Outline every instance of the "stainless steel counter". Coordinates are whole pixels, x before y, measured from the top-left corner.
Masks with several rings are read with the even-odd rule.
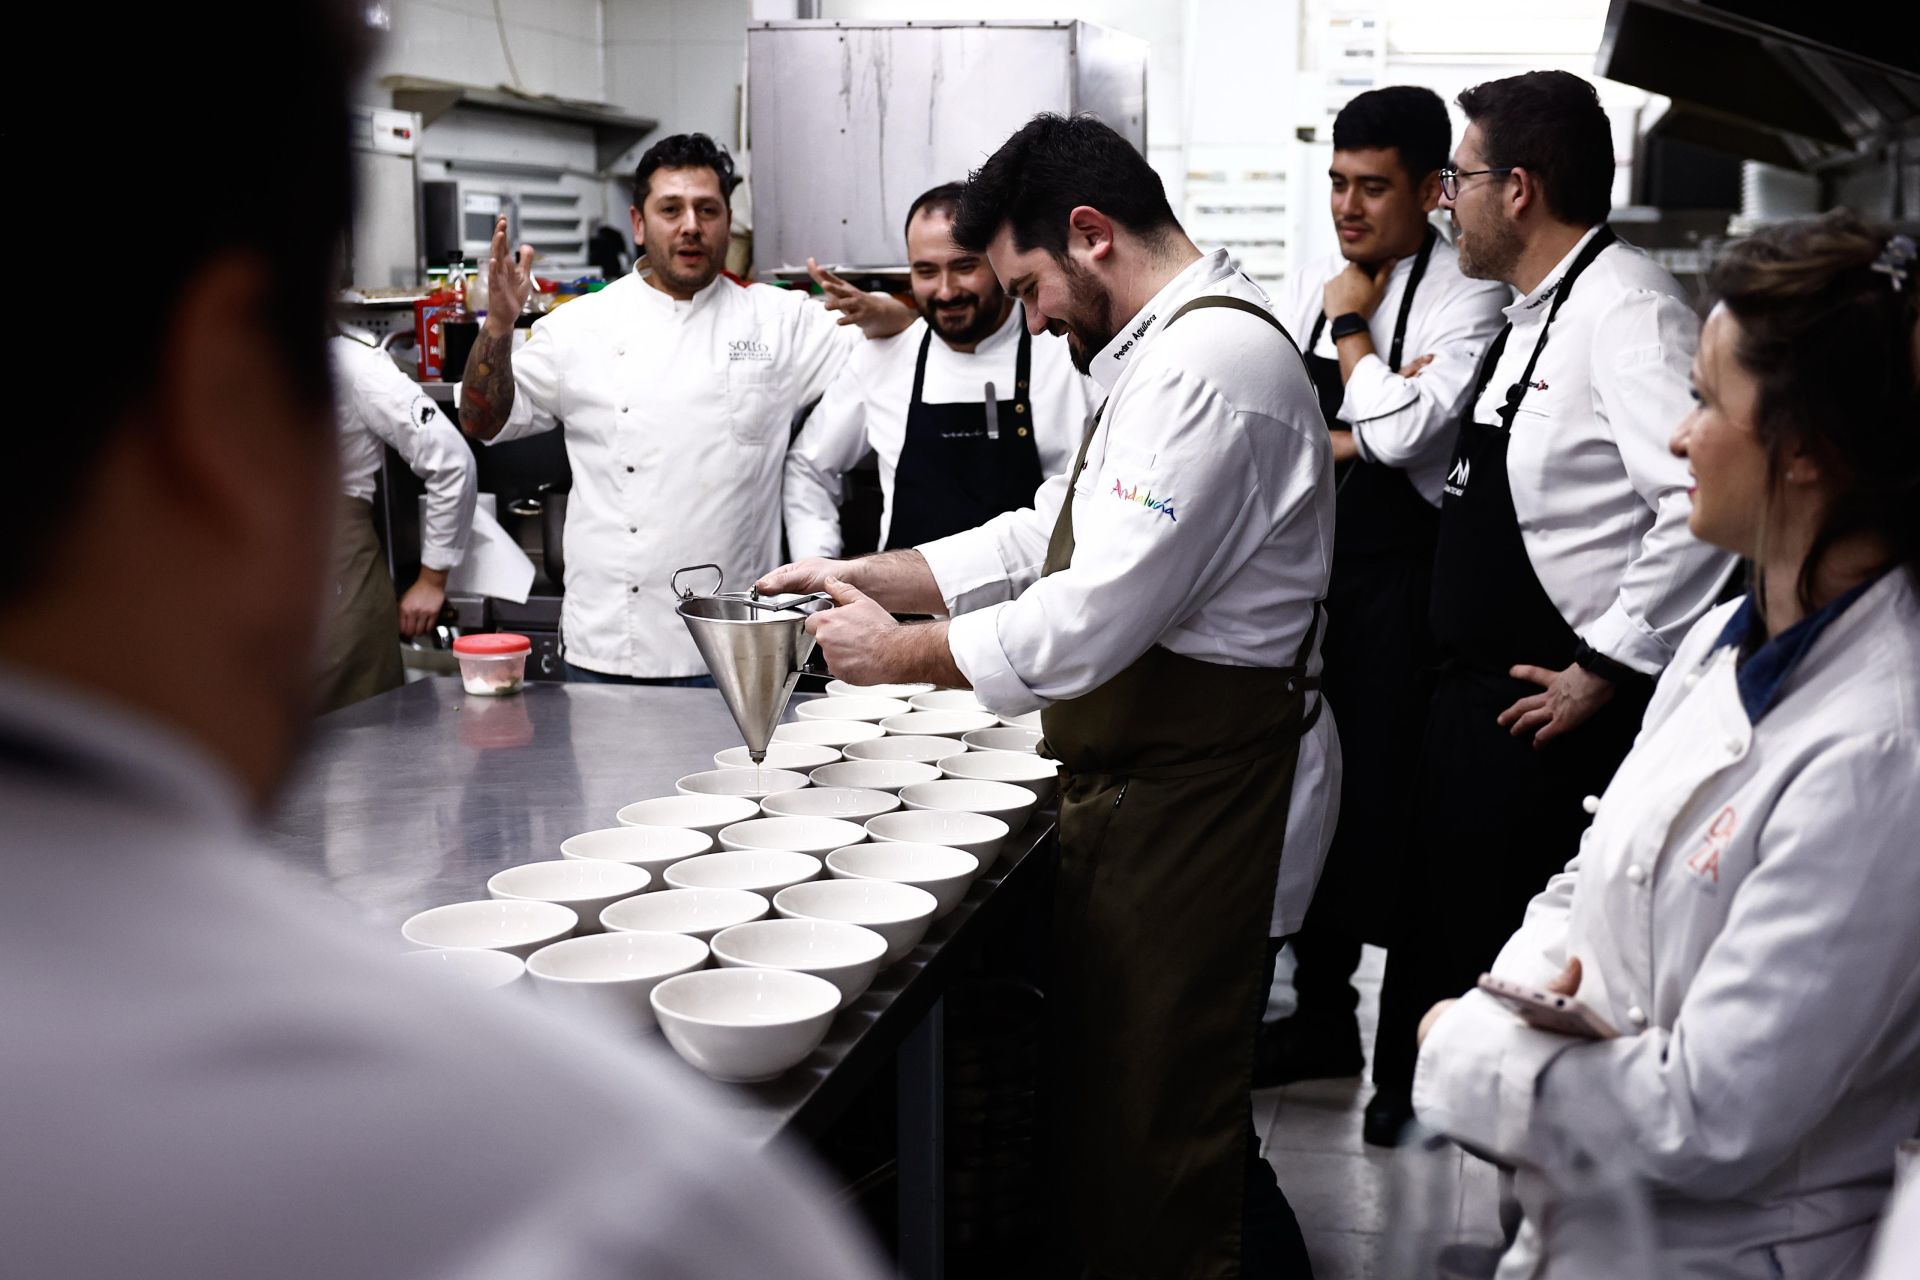
[[[445,903],[484,896],[487,877],[508,865],[558,857],[561,840],[582,831],[616,825],[615,811],[633,800],[672,793],[676,778],[713,767],[712,756],[741,738],[716,690],[538,683],[508,698],[468,697],[456,679],[429,679],[321,718],[306,762],[273,824],[273,840],[291,862],[319,873],[402,948],[397,926],[411,913]],[[937,1258],[940,994],[953,961],[1044,864],[1054,829],[1044,813],[909,957],[883,971],[871,990],[838,1016],[826,1042],[805,1062],[774,1082],[723,1091],[742,1123],[763,1142],[787,1131],[813,1137],[825,1129],[880,1063],[900,1050],[903,1134],[902,1187],[917,1176],[912,1209],[924,1236],[910,1253]]]

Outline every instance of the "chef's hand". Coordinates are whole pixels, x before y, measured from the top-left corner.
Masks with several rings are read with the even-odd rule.
[[[1447,999],[1437,1003],[1423,1016],[1418,1025],[1416,1036],[1417,1047],[1423,1045],[1433,1026],[1457,1003],[1457,999]]]
[[[1516,665],[1510,669],[1510,676],[1542,686],[1545,692],[1521,698],[1496,718],[1515,737],[1532,732],[1536,749],[1587,721],[1609,702],[1615,691],[1612,683],[1575,664],[1559,672],[1528,665]]]
[[[754,585],[756,592],[764,596],[788,594],[809,594],[825,590],[829,579],[852,581],[855,575],[850,561],[812,557],[781,566],[758,579]]]
[[[1546,984],[1545,990],[1550,993],[1572,997],[1576,995],[1580,986],[1582,977],[1582,968],[1580,960],[1576,957],[1572,957],[1560,974]]]
[[[833,676],[852,684],[880,684],[894,679],[885,660],[890,642],[902,625],[885,609],[841,578],[828,576],[822,586],[832,597],[836,607],[811,614],[805,626],[816,638]]]
[[[885,338],[904,331],[918,318],[918,311],[887,294],[871,293],[859,290],[810,258],[807,262],[809,273],[823,288],[826,309],[841,313],[838,323],[857,325],[868,339]]]
[[[535,250],[529,245],[521,245],[516,256],[509,247],[507,235],[508,224],[505,215],[498,219],[491,243],[488,270],[489,305],[486,321],[487,330],[496,337],[510,336],[515,321],[532,295],[535,286],[531,265]]]
[[[446,601],[445,585],[448,576],[446,571],[423,567],[417,580],[400,599],[398,609],[400,634],[410,637],[422,635],[433,627]]]
[[[1357,264],[1350,263],[1323,287],[1323,306],[1327,317],[1335,317],[1352,312],[1370,318],[1380,303],[1389,276],[1397,260],[1388,259],[1371,275]]]
[[[1412,379],[1417,377],[1426,366],[1432,363],[1435,358],[1434,354],[1427,354],[1418,357],[1399,371],[1399,376],[1405,379]]]

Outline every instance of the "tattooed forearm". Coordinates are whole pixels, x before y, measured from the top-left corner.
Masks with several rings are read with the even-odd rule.
[[[513,334],[495,335],[483,325],[468,358],[463,376],[460,417],[461,426],[466,433],[481,440],[490,440],[503,428],[512,410],[515,390],[511,362]]]

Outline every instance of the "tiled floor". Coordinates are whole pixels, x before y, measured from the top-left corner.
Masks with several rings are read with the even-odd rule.
[[[1401,1280],[1392,1250],[1427,1230],[1409,1187],[1419,1187],[1452,1203],[1452,1221],[1438,1224],[1458,1239],[1497,1240],[1496,1181],[1490,1165],[1456,1153],[1427,1158],[1445,1163],[1415,1168],[1416,1155],[1366,1145],[1361,1138],[1361,1117],[1371,1089],[1365,1078],[1310,1082],[1254,1093],[1256,1127],[1263,1135],[1263,1149],[1300,1221],[1313,1260],[1315,1280]],[[1368,947],[1355,982],[1362,996],[1359,1014],[1363,1044],[1370,1058],[1385,952]],[[1270,1011],[1270,1016],[1286,1010],[1284,997]],[[1288,957],[1282,954],[1280,971],[1286,972]]]

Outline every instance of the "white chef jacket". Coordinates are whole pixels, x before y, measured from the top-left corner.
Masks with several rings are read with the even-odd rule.
[[[1509,1161],[1531,1164],[1563,1134],[1575,1148],[1602,1149],[1649,1185],[1667,1276],[1680,1280],[1855,1276],[1888,1193],[1897,1143],[1920,1132],[1920,798],[1920,603],[1904,571],[1893,570],[1814,637],[1761,719],[1752,723],[1736,684],[1735,647],[1716,644],[1736,604],[1716,609],[1694,627],[1660,682],[1635,746],[1610,783],[1576,857],[1535,899],[1492,971],[1540,986],[1576,955],[1584,965],[1579,997],[1624,1034],[1592,1043],[1532,1030],[1482,993],[1469,994],[1435,1024],[1419,1056],[1413,1102],[1426,1125]],[[1547,1188],[1536,1174],[1517,1182],[1530,1224],[1501,1275],[1532,1276]]]
[[[1506,465],[1523,544],[1540,584],[1569,626],[1597,651],[1646,674],[1658,674],[1694,621],[1709,608],[1734,566],[1734,557],[1693,537],[1688,527],[1691,505],[1687,464],[1668,448],[1675,426],[1692,410],[1689,376],[1701,324],[1672,276],[1631,245],[1616,243],[1597,255],[1560,311],[1513,424]],[[1591,229],[1535,290],[1505,309],[1514,329],[1475,411],[1477,423],[1496,424],[1509,387],[1519,381],[1546,320],[1558,282],[1599,227]]]
[[[427,498],[421,540],[421,565],[446,571],[460,564],[470,539],[478,491],[474,458],[458,428],[441,415],[433,401],[382,352],[345,336],[336,336],[328,343],[335,385],[335,408],[339,439],[342,491],[348,497],[372,501],[384,445],[392,446],[426,486]]]
[[[786,460],[785,510],[789,553],[794,558],[839,556],[843,547],[838,510],[845,475],[871,450],[877,457],[883,502],[879,543],[884,546],[891,523],[895,471],[902,451],[918,353],[929,326],[923,317],[899,335],[861,344],[810,415]],[[1030,418],[1043,478],[1064,472],[1073,463],[1094,398],[1089,382],[1073,368],[1066,339],[1043,333],[1030,339]],[[1016,303],[1003,324],[968,353],[955,351],[937,336],[929,345],[922,398],[928,404],[984,403],[984,386],[991,381],[999,400],[1013,399],[1018,344],[1025,311]]]
[[[1359,457],[1405,471],[1417,491],[1437,508],[1457,435],[1458,418],[1483,354],[1504,322],[1503,310],[1512,299],[1512,290],[1502,283],[1469,279],[1459,272],[1457,250],[1443,238],[1437,238],[1408,316],[1402,347],[1402,365],[1426,354],[1435,357],[1416,378],[1402,378],[1387,362],[1414,258],[1398,260],[1368,327],[1376,352],[1363,357],[1348,380],[1340,418],[1350,425]],[[1336,252],[1290,274],[1277,312],[1298,343],[1306,344],[1322,311],[1324,286],[1349,264]],[[1304,353],[1339,362],[1329,318],[1316,347]]]
[[[635,272],[542,318],[513,358],[516,392],[512,411],[495,444],[563,425],[573,481],[565,525],[562,629],[566,660],[591,670],[640,677],[681,677],[706,673],[698,652],[672,606],[668,582],[678,567],[717,562],[731,589],[742,589],[779,562],[782,470],[793,416],[831,384],[860,335],[803,294],[763,285],[743,286],[722,275],[687,302],[673,300]]]
[[[660,1047],[623,1045],[561,1020],[524,995],[452,991],[396,963],[398,933],[371,936],[333,899],[291,879],[247,833],[238,787],[198,746],[153,722],[71,691],[0,671],[0,811],[6,814],[7,889],[0,896],[0,1151],[0,1270],[19,1276],[268,1277],[514,1277],[518,1280],[712,1276],[879,1277],[882,1272],[813,1176],[781,1151],[753,1151],[719,1119],[726,1102]]]
[[[1108,398],[1080,475],[1053,477],[1038,489],[1034,507],[1003,514],[980,528],[920,546],[952,616],[948,638],[955,661],[983,703],[1000,714],[1021,713],[1088,692],[1117,675],[1156,643],[1187,657],[1230,666],[1286,667],[1294,663],[1329,577],[1334,514],[1329,437],[1304,365],[1269,326],[1245,316],[1206,310],[1163,324],[1183,303],[1205,294],[1225,294],[1268,306],[1266,295],[1218,250],[1191,264],[1163,288],[1093,359],[1092,376]],[[1338,790],[1338,744],[1327,707],[1302,741],[1274,920],[1275,933],[1293,932],[1304,916],[1331,831],[1330,795]],[[1046,547],[1071,483],[1076,547],[1071,567],[1042,579]],[[1319,670],[1317,644],[1308,669]]]

